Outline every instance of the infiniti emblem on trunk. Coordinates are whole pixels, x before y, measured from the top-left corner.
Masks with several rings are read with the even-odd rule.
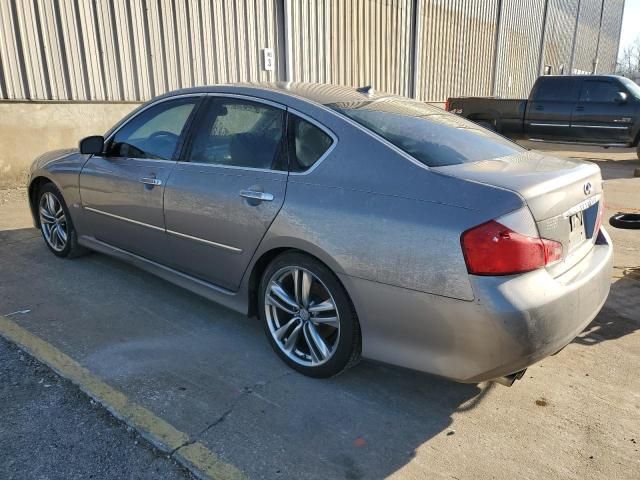
[[[592,185],[590,182],[586,182],[588,183],[585,183],[583,188],[584,192],[585,195],[589,195],[591,193],[592,189]]]

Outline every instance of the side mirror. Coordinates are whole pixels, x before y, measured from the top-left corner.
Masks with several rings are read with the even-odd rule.
[[[96,155],[102,153],[104,149],[104,137],[96,135],[87,137],[81,140],[79,144],[79,149],[81,154],[92,154]]]
[[[622,92],[621,91],[616,93],[614,98],[614,102],[618,104],[623,104],[627,102],[628,95],[626,94],[628,93]]]

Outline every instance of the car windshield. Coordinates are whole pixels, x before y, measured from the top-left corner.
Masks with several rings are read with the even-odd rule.
[[[434,167],[481,161],[520,153],[524,150],[514,143],[469,121],[433,106],[413,100],[393,97],[385,97],[379,99],[354,103],[335,103],[328,106],[374,132],[429,167]]]
[[[639,85],[635,82],[625,77],[621,77],[620,80],[622,84],[626,87],[633,96],[640,100],[640,85]]]

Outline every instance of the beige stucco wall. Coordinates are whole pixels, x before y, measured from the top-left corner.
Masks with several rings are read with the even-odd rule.
[[[0,102],[0,188],[9,188],[23,185],[31,162],[37,156],[50,150],[77,146],[79,139],[92,134],[102,134],[121,118],[135,108],[138,104],[128,103],[60,103]]]

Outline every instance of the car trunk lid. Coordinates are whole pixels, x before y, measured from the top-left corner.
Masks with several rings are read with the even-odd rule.
[[[592,163],[548,156],[532,150],[515,155],[476,162],[439,167],[433,170],[456,177],[504,188],[518,193],[526,202],[535,220],[541,237],[560,242],[563,246],[563,255],[562,260],[546,267],[555,276],[562,274],[574,265],[588,253],[594,245],[597,234],[596,228],[602,201],[602,180],[599,167]]]

